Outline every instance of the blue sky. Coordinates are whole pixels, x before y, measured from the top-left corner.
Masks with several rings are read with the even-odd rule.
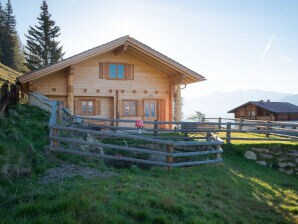
[[[57,25],[61,26],[61,42],[67,57],[125,35],[129,35],[174,59],[186,66],[205,76],[207,81],[189,85],[183,93],[184,98],[190,98],[210,93],[216,91],[232,91],[238,89],[257,89],[298,94],[298,1],[294,0],[241,0],[227,1],[223,0],[189,1],[156,1],[128,0],[124,1],[116,0],[103,1],[97,0],[48,0],[49,9]],[[11,0],[17,20],[17,29],[23,44],[29,25],[35,25],[39,11],[41,0]],[[3,5],[7,0],[1,0]]]

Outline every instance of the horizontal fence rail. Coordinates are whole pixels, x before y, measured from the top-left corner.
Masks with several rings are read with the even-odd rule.
[[[194,137],[195,136],[190,137],[189,134],[203,133],[225,133],[224,136],[221,134],[222,138],[228,143],[231,143],[233,140],[242,141],[298,141],[298,122],[269,121],[259,120],[238,119],[228,118],[206,118],[200,122],[189,122],[181,121],[183,122],[161,121],[143,121],[145,126],[141,129],[144,131],[151,132],[157,137],[160,133],[173,132],[185,134],[184,140],[189,139],[200,139],[200,136]],[[137,130],[134,126],[136,120],[109,119],[94,117],[82,116],[80,117],[85,123],[102,122],[99,126],[104,129],[117,131],[126,130]],[[260,135],[264,135],[264,137],[234,137],[238,133],[243,133]],[[162,125],[173,125],[169,128],[162,128]],[[165,136],[160,138],[166,138]]]
[[[213,136],[209,136],[210,139],[207,142],[205,137],[204,141],[190,141],[172,140],[156,139],[156,137],[152,136],[137,135],[133,134],[118,132],[100,131],[81,128],[69,127],[58,125],[50,125],[51,134],[49,139],[54,143],[49,147],[52,151],[57,152],[70,153],[85,156],[94,156],[99,158],[119,160],[138,163],[171,167],[187,166],[212,163],[218,163],[224,161],[220,156],[223,152],[220,146],[224,142]],[[133,153],[139,153],[159,156],[165,161],[155,161],[149,158],[137,158],[120,155],[111,155],[101,152],[102,153],[87,152],[61,147],[64,143],[70,143],[79,146],[90,146],[103,149],[108,149]],[[109,144],[100,142],[100,139],[104,139],[108,137],[110,139],[121,139],[138,141],[151,144],[153,143],[159,145],[159,150],[128,146]],[[93,136],[99,141],[93,141],[78,139],[71,137],[65,137],[59,136],[59,134],[68,133],[75,133],[94,135]],[[209,158],[202,161],[193,158],[197,156],[207,156],[215,155],[214,158]],[[186,160],[176,162],[174,158],[182,158]],[[162,149],[166,149],[163,151],[158,151]],[[185,147],[181,151],[181,147]]]
[[[101,158],[107,160],[124,161],[130,163],[137,163],[170,167],[190,166],[204,164],[210,164],[223,162],[221,145],[225,142],[232,143],[232,141],[298,141],[298,122],[275,122],[239,119],[212,118],[208,118],[200,122],[188,122],[184,121],[180,122],[164,121],[143,121],[144,127],[135,127],[137,120],[121,119],[110,119],[95,117],[73,115],[58,102],[54,100],[51,105],[51,118],[49,123],[50,133],[50,150],[56,152],[72,154],[84,156]],[[247,136],[244,134],[252,134]]]

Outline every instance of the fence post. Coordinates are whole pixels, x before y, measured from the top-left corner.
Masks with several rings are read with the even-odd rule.
[[[57,129],[53,129],[53,135],[52,133],[53,137],[57,137],[59,135],[59,131]],[[55,148],[58,148],[60,144],[59,143],[57,140],[55,140],[54,139],[53,144],[52,146]]]
[[[206,137],[206,141],[211,141],[212,140],[212,136],[210,132],[207,132]]]
[[[239,126],[239,130],[242,130],[243,126],[243,118],[241,117],[239,122],[240,122]]]
[[[221,129],[221,124],[222,118],[220,116],[218,119],[218,127],[220,131]]]
[[[173,160],[173,156],[171,155],[167,155],[166,157],[166,161],[168,164],[168,168],[172,168]],[[167,145],[166,151],[167,153],[171,153],[172,154],[174,150],[173,147],[173,145]]]
[[[184,131],[184,137],[187,138],[188,136],[188,126],[185,126],[187,127],[183,127],[185,128]]]
[[[270,135],[270,127],[267,125],[271,122],[270,121],[266,121],[266,125],[267,123],[266,128],[266,135],[265,135],[268,139]]]
[[[231,142],[231,124],[232,123],[228,122],[227,125],[226,140],[227,144],[230,144]]]
[[[221,149],[221,145],[219,144],[216,145],[216,150],[220,150]],[[217,153],[216,156],[217,159],[221,158],[221,153]],[[216,140],[218,140],[217,138]]]
[[[154,123],[154,136],[157,136],[158,134],[158,130],[156,129],[159,129],[158,120],[155,120]]]
[[[59,101],[57,101],[57,119],[58,123],[61,123],[62,121],[62,103]]]

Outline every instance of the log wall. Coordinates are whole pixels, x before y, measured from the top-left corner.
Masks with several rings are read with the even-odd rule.
[[[172,113],[173,87],[171,83],[170,76],[162,71],[140,59],[132,55],[128,52],[124,52],[116,55],[113,51],[89,59],[73,65],[66,69],[35,80],[30,83],[30,90],[40,92],[51,99],[60,100],[72,111],[78,111],[74,102],[76,100],[87,98],[90,99],[113,99],[113,107],[105,110],[112,114],[104,115],[108,118],[139,119],[143,119],[143,113],[139,111],[142,106],[138,105],[138,112],[136,117],[123,117],[121,113],[121,108],[123,100],[138,100],[138,104],[147,99],[154,99],[158,102],[163,102],[164,108],[160,109],[158,118],[162,118],[168,121],[173,119]],[[134,65],[134,80],[115,80],[101,79],[99,76],[99,63],[110,62],[132,64]],[[164,113],[162,117],[160,113]],[[73,84],[73,90],[71,87]]]

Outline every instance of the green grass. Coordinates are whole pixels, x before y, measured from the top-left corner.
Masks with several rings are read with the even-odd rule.
[[[6,161],[5,164],[15,164],[14,155],[19,155],[32,171],[30,177],[7,178],[0,182],[0,223],[143,223],[294,223],[298,221],[298,184],[297,177],[284,174],[276,170],[259,166],[252,161],[247,160],[238,155],[242,146],[238,145],[229,146],[225,145],[224,164],[212,166],[207,165],[183,168],[168,169],[157,167],[148,170],[142,170],[136,167],[128,169],[119,169],[107,168],[101,160],[89,159],[66,155],[47,154],[43,146],[48,144],[47,137],[48,131],[46,127],[48,115],[36,108],[25,106],[18,106],[19,120],[12,125],[1,126],[2,140],[1,144],[0,161]],[[63,162],[61,161],[90,166],[103,171],[109,170],[120,174],[106,179],[98,178],[86,179],[82,177],[71,178],[62,183],[40,184],[37,176],[49,167]],[[27,148],[32,144],[35,150],[37,166],[32,165],[31,155],[27,153]],[[10,128],[23,138],[17,140],[8,140],[11,135]],[[27,119],[29,123],[27,128],[23,123]],[[4,156],[11,159],[5,160]],[[31,127],[34,123],[36,128]]]
[[[47,158],[44,152],[44,146],[48,144],[48,126],[49,114],[37,108],[25,105],[17,105],[10,108],[11,113],[9,117],[4,117],[0,118],[0,173],[1,181],[9,179],[12,177],[17,178],[23,175],[36,174],[43,172],[48,162]]]
[[[275,140],[273,141],[271,140],[270,142],[270,139],[284,139],[283,137],[273,136],[275,135],[270,135],[268,141],[264,140],[232,140],[230,141],[234,144],[275,144],[298,145],[298,141],[291,141],[293,142],[287,141],[279,141]],[[262,139],[266,138],[265,134],[251,133],[241,133],[233,132],[235,133],[231,133],[231,138],[258,138]],[[216,134],[220,137],[226,137],[226,133],[225,132],[221,132]]]

